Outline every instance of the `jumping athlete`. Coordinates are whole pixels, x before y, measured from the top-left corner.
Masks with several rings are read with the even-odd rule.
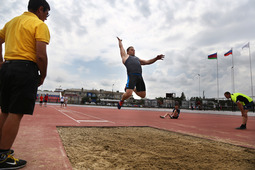
[[[118,104],[118,109],[120,109],[126,99],[127,99],[131,96],[132,96],[133,91],[139,96],[143,99],[146,95],[146,90],[144,81],[142,75],[142,69],[141,65],[148,65],[153,63],[157,61],[158,60],[163,60],[164,56],[165,55],[161,54],[152,59],[148,60],[143,60],[135,56],[135,50],[133,46],[128,47],[127,52],[125,51],[123,45],[122,46],[122,41],[118,36],[117,38],[119,42],[120,54],[122,59],[122,63],[126,66],[127,70],[128,79],[127,82],[125,89],[125,92],[122,97]]]
[[[246,126],[248,118],[248,114],[247,114],[250,109],[251,111],[253,104],[253,99],[248,96],[241,93],[236,93],[230,94],[230,92],[225,92],[224,95],[228,100],[230,97],[232,101],[236,103],[241,112],[243,120],[242,121],[242,125],[239,127],[235,129],[246,129]]]

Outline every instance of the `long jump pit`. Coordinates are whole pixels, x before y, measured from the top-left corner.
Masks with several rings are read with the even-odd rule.
[[[255,150],[251,148],[247,148],[217,141],[192,136],[175,132],[145,126],[145,127],[132,126],[128,127],[67,127],[59,126],[57,129],[62,141],[68,157],[74,170],[89,169],[158,169],[232,169],[255,170]]]

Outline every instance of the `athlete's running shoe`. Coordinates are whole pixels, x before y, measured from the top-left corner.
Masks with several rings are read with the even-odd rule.
[[[166,117],[163,116],[161,116],[159,117],[164,119]]]
[[[17,169],[21,168],[25,166],[27,162],[25,160],[15,159],[9,152],[7,153],[2,153],[0,156],[0,169],[2,170]]]
[[[241,130],[242,130],[246,129],[246,125],[242,124],[241,126],[236,128],[236,129]]]
[[[119,110],[120,108],[121,110],[122,104],[123,106],[124,101],[119,101],[117,106]]]

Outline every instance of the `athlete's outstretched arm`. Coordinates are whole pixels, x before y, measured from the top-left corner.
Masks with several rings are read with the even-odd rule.
[[[127,57],[127,53],[126,53],[122,43],[122,41],[118,36],[117,38],[119,42],[120,53],[122,60],[123,64],[124,64],[128,56]]]
[[[141,66],[142,65],[148,65],[153,63],[157,61],[158,60],[163,60],[164,56],[165,55],[161,54],[156,57],[152,59],[148,60],[144,60],[140,59]]]

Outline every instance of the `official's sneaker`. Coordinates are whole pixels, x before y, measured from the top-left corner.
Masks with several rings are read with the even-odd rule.
[[[236,129],[241,130],[242,130],[246,129],[246,125],[242,124],[241,126],[236,128]]]
[[[14,150],[10,149],[8,153],[9,154],[13,156],[14,154]]]
[[[161,116],[159,117],[164,119],[166,117],[163,116]]]
[[[0,164],[0,169],[2,170],[17,169],[21,168],[25,166],[27,162],[24,160],[19,159],[15,159],[13,156],[8,153],[2,153],[0,156],[1,157]]]
[[[121,110],[122,104],[123,106],[124,101],[119,101],[117,106],[119,110],[120,108]]]

